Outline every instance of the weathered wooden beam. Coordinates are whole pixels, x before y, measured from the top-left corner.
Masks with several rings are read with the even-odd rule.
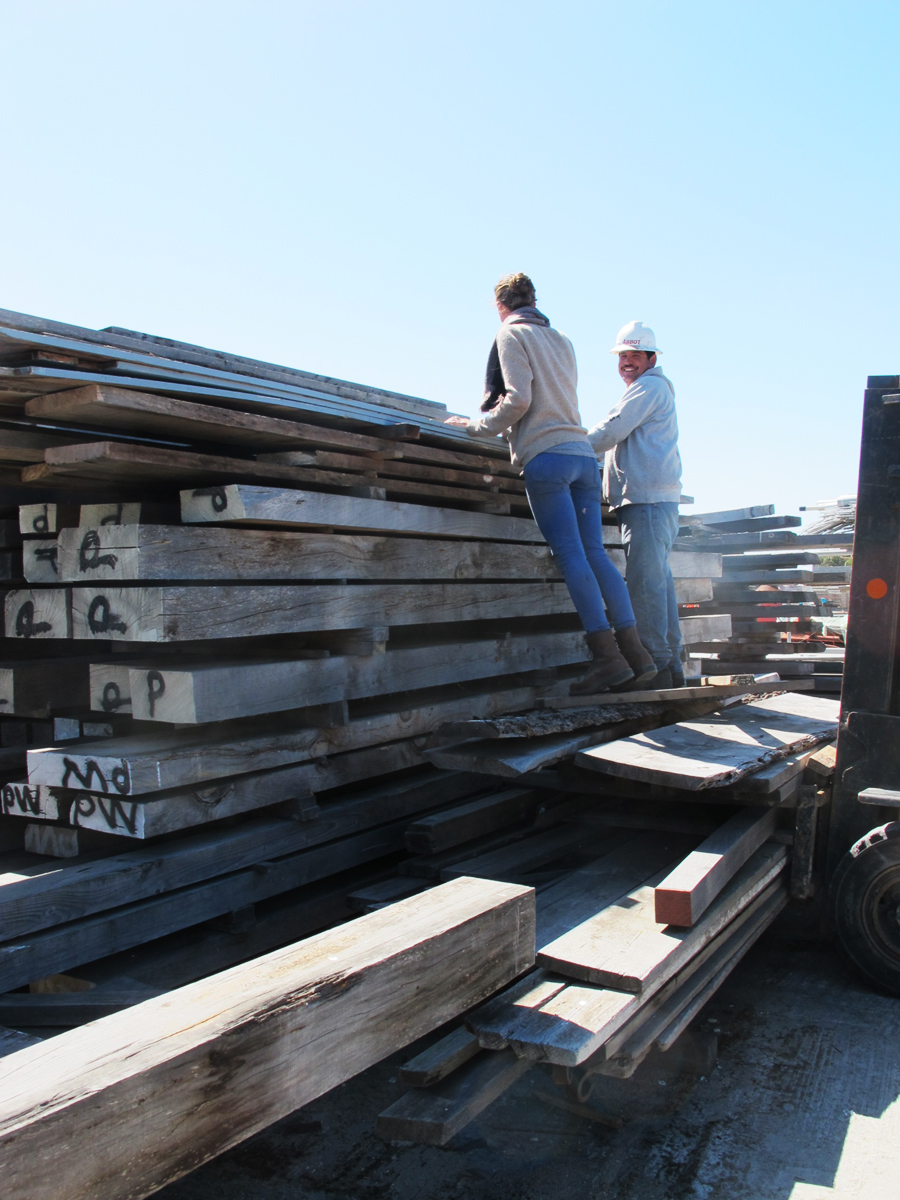
[[[236,586],[86,587],[72,589],[72,615],[71,634],[72,638],[156,643],[263,636],[393,625],[450,623],[566,613],[575,611],[564,583],[512,582],[418,583],[321,584]]]
[[[362,532],[415,533],[434,536],[521,542],[542,543],[543,538],[534,522],[528,519],[340,495],[242,484],[225,484],[218,486],[181,491],[182,520],[186,522],[241,523],[303,527],[325,526]]]
[[[533,956],[533,891],[486,881],[460,880],[268,956],[8,1057],[0,1065],[0,1164],[8,1200],[57,1200],[60,1194],[97,1200],[136,1200],[156,1190],[472,1006],[527,967]],[[91,1145],[90,1154],[62,1152],[73,1145]]]
[[[582,662],[586,654],[582,635],[572,633],[528,635],[394,650],[367,658],[340,656],[327,659],[201,665],[196,667],[130,668],[130,683],[134,717],[180,724],[196,724],[282,711],[344,699],[355,699]]]
[[[59,580],[93,584],[143,580],[314,580],[442,580],[556,579],[560,578],[548,547],[536,544],[447,540],[340,533],[336,534],[206,526],[121,525],[63,530],[59,539]]]

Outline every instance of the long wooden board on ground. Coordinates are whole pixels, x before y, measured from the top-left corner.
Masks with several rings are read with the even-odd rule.
[[[505,541],[542,543],[544,539],[534,522],[529,519],[332,494],[240,484],[225,485],[181,491],[182,520],[186,523],[255,523],[261,525],[308,527],[324,526],[361,532],[386,532]]]
[[[566,613],[575,611],[564,583],[522,582],[488,583],[395,583],[319,584],[239,586],[85,587],[72,589],[72,638],[160,643],[261,636],[390,625],[435,624]],[[7,599],[11,611],[18,603],[16,592]]]
[[[729,880],[775,830],[776,814],[774,809],[748,809],[734,815],[692,852],[664,879],[656,885],[654,890],[655,920],[661,925],[693,926],[707,909]]]
[[[620,777],[692,790],[729,785],[761,766],[832,739],[838,730],[839,702],[814,696],[785,695],[756,701],[703,720],[687,721],[579,753],[577,765]]]
[[[534,903],[532,890],[484,881],[460,880],[237,968],[10,1056],[0,1063],[0,1164],[8,1200],[55,1200],[61,1194],[104,1200],[131,1200],[156,1190],[474,1005],[527,967],[533,955]],[[63,1147],[90,1144],[91,1154],[63,1153]]]
[[[191,667],[130,668],[129,674],[134,717],[180,724],[197,724],[275,712],[341,700],[387,694],[582,662],[586,652],[581,634],[559,632],[393,650],[372,657],[338,656],[327,659],[251,662]]]
[[[417,739],[453,717],[477,713],[485,716],[531,707],[535,688],[521,687],[457,696],[436,702],[432,697],[412,706],[357,718],[346,723],[323,727],[315,713],[298,713],[296,722],[287,727],[236,726],[224,734],[207,733],[206,737],[192,729],[104,739],[65,746],[28,750],[28,783],[126,797],[207,784],[212,781],[307,761],[329,759],[333,763],[350,752],[399,740]]]
[[[217,581],[240,580],[363,580],[374,582],[396,579],[472,581],[510,579],[534,580],[559,578],[550,550],[544,545],[367,535],[344,533],[334,534],[210,526],[163,526],[147,524],[65,529],[59,537],[59,581],[97,584],[139,580],[188,580]]]

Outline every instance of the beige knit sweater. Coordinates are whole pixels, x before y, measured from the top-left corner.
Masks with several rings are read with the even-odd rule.
[[[576,396],[577,370],[574,348],[566,336],[551,327],[529,324],[509,324],[505,321],[497,335],[497,345],[506,392],[502,400],[492,409],[469,423],[467,432],[476,437],[492,436],[503,432],[510,442],[512,464],[521,469],[538,454],[559,445],[584,439],[586,453],[594,455],[581,420]]]

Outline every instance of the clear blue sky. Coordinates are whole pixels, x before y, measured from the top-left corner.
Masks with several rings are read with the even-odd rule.
[[[867,374],[900,373],[900,258],[897,247],[900,6],[894,3],[559,2],[364,3],[360,0],[110,3],[0,0],[3,133],[1,306],[88,326],[122,325],[441,400],[457,412],[475,409],[496,317],[491,305],[494,279],[512,269],[532,274],[543,310],[573,339],[579,357],[581,411],[589,424],[603,416],[622,391],[609,350],[619,326],[636,317],[654,326],[678,395],[685,488],[706,509],[774,501],[780,511],[855,490],[862,392]]]

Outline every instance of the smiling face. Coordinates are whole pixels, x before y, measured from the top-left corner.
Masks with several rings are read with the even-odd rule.
[[[644,373],[656,365],[657,357],[655,353],[651,354],[645,351],[630,350],[620,353],[618,357],[618,370],[621,377],[628,387]]]

